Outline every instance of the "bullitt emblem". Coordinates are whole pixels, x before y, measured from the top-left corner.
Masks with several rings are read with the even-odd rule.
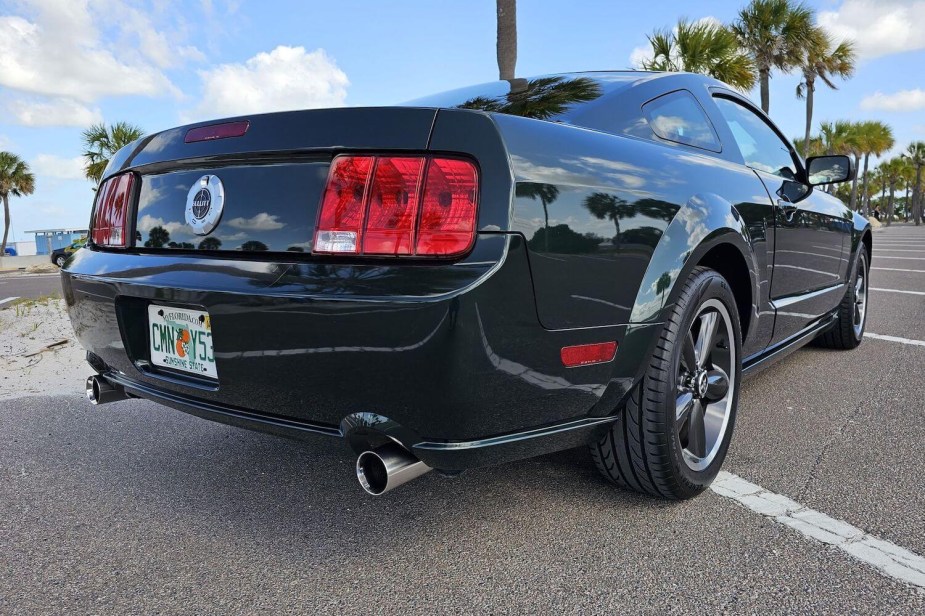
[[[187,196],[185,216],[187,224],[191,227],[195,234],[202,236],[207,235],[212,232],[217,225],[224,209],[224,189],[221,181],[216,175],[203,175],[190,189]]]

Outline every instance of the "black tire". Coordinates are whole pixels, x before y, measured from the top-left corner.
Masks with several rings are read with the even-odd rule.
[[[853,265],[853,272],[844,297],[839,306],[835,325],[817,338],[815,342],[819,346],[827,348],[846,350],[853,349],[860,345],[865,329],[869,295],[868,289],[869,273],[868,255],[865,247],[861,245],[858,250],[858,254]],[[856,317],[860,305],[860,324],[858,325]],[[859,297],[859,282],[861,294]]]
[[[630,394],[611,429],[589,447],[601,474],[620,487],[667,499],[684,499],[696,496],[709,486],[718,473],[726,455],[733,431],[741,373],[741,330],[734,297],[727,281],[716,271],[698,266],[684,285],[671,311],[640,383]],[[706,467],[697,469],[689,465],[678,418],[682,399],[679,394],[688,382],[684,375],[690,357],[699,365],[702,349],[695,359],[693,347],[688,356],[686,343],[700,345],[700,339],[694,344],[695,319],[700,319],[710,308],[726,307],[724,317],[728,319],[724,334],[718,339],[716,351],[707,350],[707,355],[723,354],[721,345],[726,344],[726,360],[729,366],[726,394],[722,403],[726,418],[711,447],[712,457],[699,460]],[[702,429],[704,410],[711,403],[704,397],[699,416]]]
[[[63,267],[66,261],[66,256],[62,255],[58,255],[57,257],[56,255],[54,262],[59,268]]]

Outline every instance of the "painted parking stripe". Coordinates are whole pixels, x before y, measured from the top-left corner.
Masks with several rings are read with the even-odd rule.
[[[15,296],[13,297],[9,297],[2,299],[0,299],[0,305],[19,299],[19,297]]]
[[[925,347],[925,341],[916,340],[893,336],[876,334],[877,333],[865,332],[864,337],[900,343],[908,345]]]
[[[869,269],[873,270],[892,271],[904,272],[925,273],[925,270],[911,269],[892,268],[880,267],[872,267]]]
[[[925,247],[922,249],[917,250],[909,249],[897,249],[889,248],[877,247],[874,249],[876,254],[878,254],[881,252],[903,252],[920,253],[925,251]]]
[[[895,289],[879,288],[875,288],[871,287],[870,291],[899,293],[912,295],[925,296],[925,292],[917,291],[903,290]]]
[[[731,473],[721,471],[711,486],[712,491],[721,496],[732,499],[750,510],[791,528],[810,539],[839,548],[850,556],[875,568],[884,575],[925,589],[925,558],[895,544],[872,535],[848,523],[802,505],[782,495],[776,494]]]
[[[905,260],[925,260],[925,257],[918,257],[896,256],[886,256],[878,253],[874,255],[874,258],[879,259],[884,259]]]

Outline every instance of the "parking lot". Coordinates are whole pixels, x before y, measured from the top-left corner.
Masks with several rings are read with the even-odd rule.
[[[875,232],[867,340],[853,353],[806,348],[752,378],[743,387],[734,439],[725,470],[755,487],[724,475],[723,484],[690,502],[668,503],[620,491],[604,481],[583,449],[445,478],[433,473],[381,498],[369,498],[356,484],[352,458],[340,443],[320,439],[310,446],[207,422],[136,399],[92,409],[80,393],[0,399],[0,613],[423,613],[436,611],[509,613],[692,612],[925,612],[925,414],[925,227],[899,225]],[[813,511],[823,514],[830,530],[848,529],[842,541],[792,522]],[[748,494],[785,505],[762,513]]]

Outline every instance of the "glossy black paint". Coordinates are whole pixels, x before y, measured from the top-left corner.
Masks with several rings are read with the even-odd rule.
[[[94,368],[137,395],[214,420],[291,436],[322,434],[343,436],[355,451],[388,437],[399,441],[431,466],[450,471],[524,457],[579,444],[610,422],[639,377],[681,282],[700,264],[720,270],[734,290],[743,327],[745,367],[754,368],[806,342],[825,327],[844,291],[849,262],[870,239],[867,223],[821,189],[809,187],[804,174],[788,179],[747,168],[713,96],[739,97],[714,80],[687,74],[585,73],[489,84],[418,103],[453,107],[324,110],[252,116],[245,136],[185,144],[186,126],[146,137],[114,156],[106,175],[127,171],[139,174],[135,244],[124,250],[80,250],[61,273],[71,318]],[[468,157],[479,165],[481,182],[477,240],[471,253],[456,261],[346,258],[310,254],[314,222],[331,158],[342,152],[439,152]],[[150,302],[207,310],[212,317],[218,384],[162,372],[148,364],[146,308]],[[685,92],[701,107],[722,147],[707,150],[661,139],[648,127],[643,106],[670,92]],[[204,173],[220,175],[226,190],[226,212],[207,245],[186,230],[182,215],[188,188]],[[565,369],[558,355],[563,346],[615,340],[620,344],[613,362]],[[170,241],[151,241],[151,228],[170,230]]]

